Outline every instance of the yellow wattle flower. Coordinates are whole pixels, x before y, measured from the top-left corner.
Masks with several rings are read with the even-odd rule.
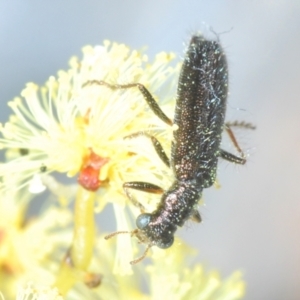
[[[8,122],[0,128],[3,136],[0,140],[0,147],[6,151],[9,162],[0,165],[0,177],[2,181],[2,189],[7,190],[13,185],[19,187],[29,184],[30,180],[37,174],[56,172],[64,173],[68,176],[73,176],[79,173],[86,158],[91,151],[100,157],[107,160],[101,169],[99,176],[100,181],[106,181],[122,194],[122,183],[129,180],[127,176],[135,169],[137,171],[147,167],[160,173],[159,167],[153,166],[148,157],[143,158],[143,147],[140,142],[133,147],[131,141],[124,139],[127,135],[143,130],[159,130],[167,132],[166,127],[149,109],[140,92],[135,88],[124,90],[111,90],[106,87],[94,85],[82,87],[88,80],[101,79],[113,84],[119,84],[139,82],[145,85],[154,95],[160,94],[158,101],[169,111],[172,103],[175,99],[174,94],[161,95],[162,82],[166,82],[166,87],[172,87],[174,76],[178,72],[178,67],[171,67],[170,63],[174,58],[173,54],[160,53],[150,65],[147,56],[137,51],[132,51],[123,44],[112,44],[106,40],[103,46],[92,47],[88,46],[83,49],[83,58],[80,62],[75,56],[70,61],[71,69],[58,72],[57,78],[51,76],[44,86],[40,87],[33,83],[28,84],[19,97],[8,103],[14,113]],[[139,161],[143,161],[142,168],[138,167]]]
[[[7,162],[0,163],[0,195],[19,189],[14,198],[22,203],[21,195],[28,186],[30,192],[41,192],[46,186],[56,197],[58,202],[65,204],[64,208],[49,208],[35,220],[23,227],[19,219],[20,213],[18,206],[13,206],[11,214],[2,215],[7,209],[10,199],[3,197],[3,207],[0,211],[0,249],[14,249],[0,254],[0,264],[12,266],[17,275],[9,283],[13,286],[14,282],[21,283],[35,279],[37,284],[19,289],[17,299],[62,299],[62,295],[67,299],[163,299],[235,300],[243,298],[245,286],[238,271],[223,282],[217,272],[205,272],[202,266],[196,263],[192,265],[187,260],[195,252],[178,240],[169,250],[163,250],[152,247],[149,266],[142,262],[132,268],[129,262],[137,257],[137,250],[142,251],[136,241],[128,235],[119,235],[116,240],[105,241],[102,235],[96,238],[96,248],[93,252],[95,234],[94,203],[96,212],[101,212],[107,203],[113,203],[117,230],[132,231],[134,224],[127,212],[137,215],[140,211],[126,198],[121,185],[128,181],[147,181],[167,188],[172,181],[172,173],[161,161],[149,140],[145,136],[129,139],[123,138],[139,131],[151,132],[159,139],[168,154],[171,144],[172,128],[164,124],[149,108],[140,92],[135,88],[123,90],[112,90],[104,86],[85,84],[90,80],[103,80],[111,84],[141,83],[152,93],[164,112],[171,118],[174,113],[175,87],[179,69],[178,65],[172,66],[173,54],[159,53],[150,64],[146,55],[122,45],[105,41],[102,46],[83,48],[83,59],[71,58],[69,70],[59,72],[57,77],[51,77],[42,88],[30,82],[19,96],[9,103],[13,113],[8,122],[1,127],[0,147],[6,151]],[[75,202],[73,245],[66,258],[67,264],[60,263],[71,243],[71,228],[66,226],[71,217],[67,204],[74,198]],[[70,186],[59,183],[51,176],[51,172],[60,172],[70,177],[77,176],[77,184]],[[148,212],[154,210],[160,198],[142,192],[141,201]],[[143,288],[142,277],[148,285],[148,293]],[[2,231],[11,238],[1,240]],[[98,278],[99,282],[92,290],[93,280]],[[0,276],[6,276],[5,270],[1,268]],[[5,289],[0,279],[0,291]],[[29,194],[26,204],[31,200]]]

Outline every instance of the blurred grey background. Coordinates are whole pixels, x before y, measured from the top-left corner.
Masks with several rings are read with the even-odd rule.
[[[228,119],[249,121],[257,125],[256,132],[239,131],[237,135],[241,145],[250,156],[246,166],[234,166],[226,162],[221,162],[218,177],[222,187],[218,190],[211,188],[204,192],[206,205],[200,209],[205,223],[201,225],[188,225],[181,230],[181,234],[194,246],[200,249],[199,260],[209,268],[218,268],[225,277],[238,268],[244,272],[247,283],[247,299],[300,299],[300,244],[299,240],[300,220],[300,103],[299,95],[300,67],[300,0],[252,0],[228,1],[198,0],[179,1],[163,0],[141,1],[133,0],[41,1],[37,0],[19,1],[0,1],[0,87],[1,122],[5,121],[9,112],[6,102],[19,94],[26,82],[33,81],[42,84],[51,75],[55,75],[59,69],[67,68],[70,55],[81,55],[81,47],[87,44],[100,44],[105,39],[124,43],[134,48],[149,45],[148,52],[152,57],[157,51],[175,51],[179,56],[183,56],[184,42],[188,41],[190,34],[198,30],[208,32],[210,25],[216,33],[227,32],[219,36],[228,56],[230,76],[230,94],[228,108]]]

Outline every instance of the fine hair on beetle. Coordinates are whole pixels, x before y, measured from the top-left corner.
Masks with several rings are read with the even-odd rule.
[[[119,89],[138,88],[154,114],[167,124],[175,127],[171,148],[171,154],[170,159],[158,140],[152,135],[142,132],[130,136],[144,135],[150,139],[157,153],[164,163],[171,168],[175,178],[174,182],[167,190],[148,182],[135,181],[123,183],[123,187],[129,199],[140,208],[141,213],[136,220],[137,228],[132,231],[119,231],[112,233],[104,238],[108,239],[118,234],[128,233],[137,237],[140,242],[146,244],[147,248],[142,256],[129,263],[134,264],[142,260],[153,245],[163,249],[169,248],[174,243],[174,232],[189,219],[201,223],[201,217],[197,209],[198,202],[201,197],[203,189],[212,186],[216,178],[217,166],[219,158],[238,164],[245,164],[246,159],[235,138],[231,128],[235,126],[249,128],[249,124],[241,122],[225,123],[226,101],[228,93],[228,68],[225,54],[219,42],[205,39],[201,34],[194,34],[191,39],[185,55],[178,82],[175,112],[173,121],[166,116],[148,90],[141,83],[133,83],[122,85],[108,83],[104,81],[94,80],[86,82],[84,86],[95,84],[105,86],[114,90]],[[129,192],[130,189],[157,194],[161,194],[161,199],[156,209],[151,212],[145,212],[144,206],[134,199]],[[234,155],[220,148],[221,139],[223,130],[227,131],[240,156]]]

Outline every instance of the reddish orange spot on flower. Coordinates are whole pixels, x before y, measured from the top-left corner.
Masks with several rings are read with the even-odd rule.
[[[83,163],[78,179],[78,183],[86,189],[91,191],[95,191],[101,186],[101,182],[99,179],[100,171],[102,166],[106,164],[109,160],[109,158],[103,158],[98,155],[91,150],[89,155],[84,158]]]
[[[0,243],[4,240],[5,234],[5,230],[1,228],[0,229]]]
[[[89,108],[86,113],[84,117],[84,122],[87,126],[89,123],[91,109]]]
[[[95,288],[99,286],[100,285],[103,278],[104,277],[100,274],[92,273],[86,273],[84,278],[84,282],[90,289]]]

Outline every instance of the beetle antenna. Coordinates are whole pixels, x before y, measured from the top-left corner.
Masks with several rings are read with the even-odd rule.
[[[132,232],[130,231],[116,231],[118,232],[114,232],[104,237],[104,239],[108,240],[109,239],[119,234],[132,234]]]
[[[137,264],[139,262],[143,260],[146,256],[151,246],[152,245],[148,245],[144,253],[143,254],[143,255],[136,259],[130,262],[131,265]]]

